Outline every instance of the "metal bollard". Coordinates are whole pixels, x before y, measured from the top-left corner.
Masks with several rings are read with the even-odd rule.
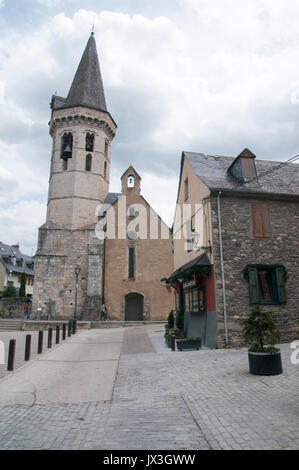
[[[43,331],[39,331],[38,344],[38,354],[42,354],[43,350]]]
[[[52,346],[52,334],[53,332],[52,328],[49,328],[48,333],[48,348],[51,348]]]
[[[72,326],[73,330],[72,333],[75,334],[76,334],[77,324],[78,323],[74,320],[73,319]]]
[[[64,341],[66,338],[66,325],[64,322],[63,326],[62,335],[62,340]]]
[[[172,331],[171,334],[171,350],[174,351],[175,351],[175,331]]]
[[[16,341],[15,339],[11,339],[9,343],[8,363],[7,370],[9,371],[13,371],[14,369],[15,352],[16,346]]]
[[[56,326],[56,344],[59,344],[60,338],[60,327],[58,326]]]
[[[30,361],[31,349],[31,335],[26,335],[25,349],[25,353],[24,360],[26,361]]]
[[[69,320],[68,325],[68,337],[72,336],[71,335],[71,330],[72,324],[71,320]]]

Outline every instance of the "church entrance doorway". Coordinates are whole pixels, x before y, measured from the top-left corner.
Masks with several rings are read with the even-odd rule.
[[[142,295],[135,293],[131,293],[126,296],[125,301],[125,320],[128,321],[143,321],[143,310],[144,300]]]

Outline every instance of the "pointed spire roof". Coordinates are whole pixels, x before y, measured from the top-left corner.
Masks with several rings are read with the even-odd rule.
[[[100,69],[94,33],[91,33],[76,73],[70,90],[66,102],[65,107],[76,106],[81,105],[105,111],[107,111],[102,79]]]

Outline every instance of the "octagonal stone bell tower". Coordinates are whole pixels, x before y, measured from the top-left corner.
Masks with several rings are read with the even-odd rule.
[[[41,307],[45,318],[71,318],[74,314],[74,294],[75,286],[74,268],[78,263],[81,268],[79,282],[77,318],[93,319],[100,306],[102,298],[103,243],[95,237],[94,227],[97,222],[96,209],[105,199],[109,191],[110,165],[110,146],[115,135],[117,126],[107,110],[94,33],[92,33],[88,41],[67,97],[53,96],[51,102],[52,115],[49,125],[53,143],[50,174],[46,223],[39,230],[39,239],[35,262],[34,308]]]

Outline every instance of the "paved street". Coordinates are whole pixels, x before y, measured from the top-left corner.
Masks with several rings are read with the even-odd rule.
[[[82,331],[54,350],[36,358],[28,365],[0,380],[0,449],[233,449],[299,449],[299,412],[298,401],[299,369],[290,362],[290,345],[282,345],[284,373],[280,376],[259,377],[248,374],[247,350],[207,350],[183,352],[172,352],[165,347],[160,326]]]

